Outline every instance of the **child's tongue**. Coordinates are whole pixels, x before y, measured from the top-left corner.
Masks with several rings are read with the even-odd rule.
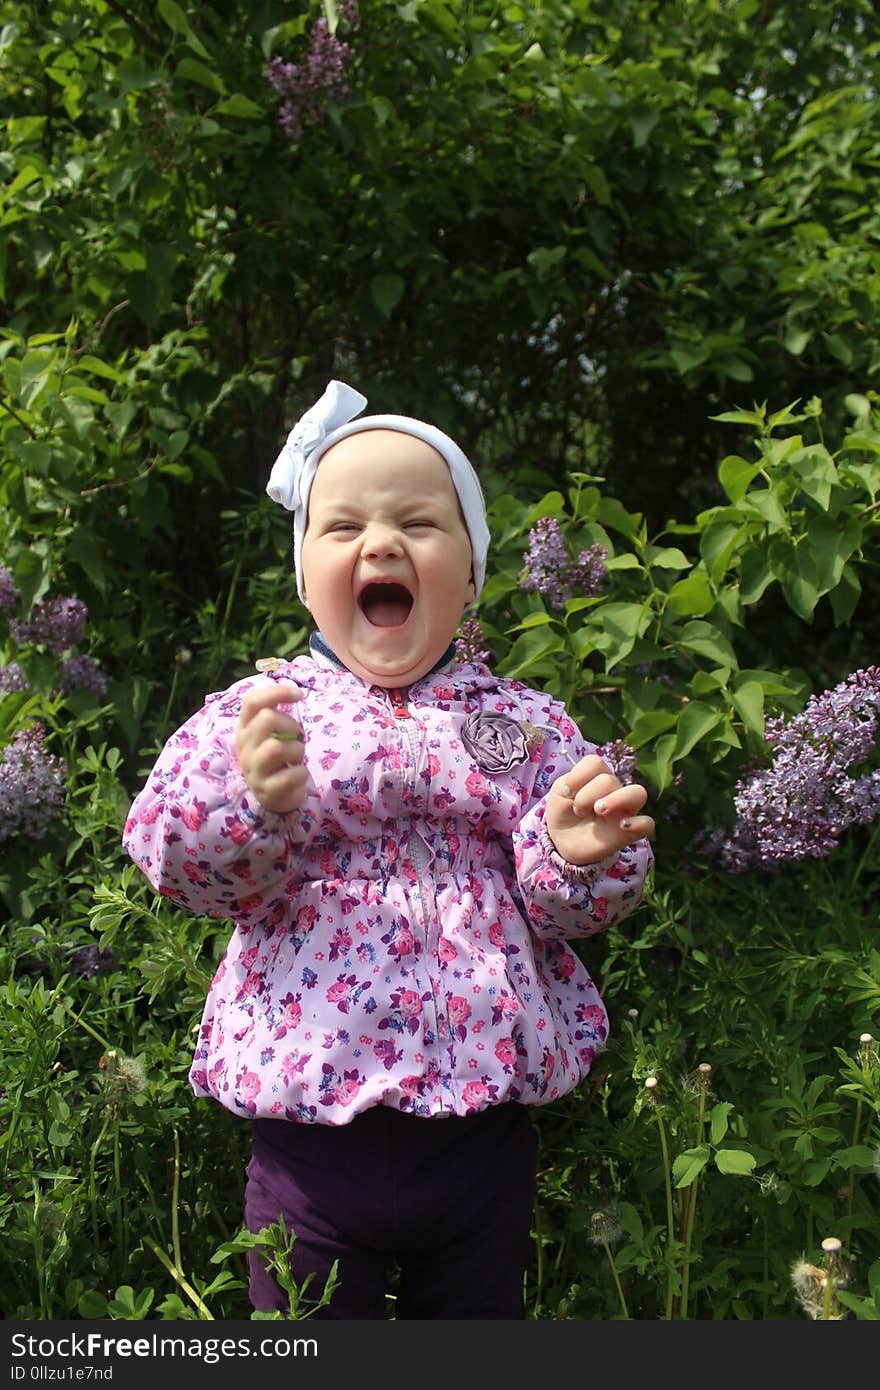
[[[377,585],[366,590],[362,600],[362,609],[368,621],[374,626],[389,627],[402,625],[406,621],[412,606],[412,600],[405,590],[396,586],[381,586]]]

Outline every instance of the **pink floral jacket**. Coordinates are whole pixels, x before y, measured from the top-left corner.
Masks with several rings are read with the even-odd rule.
[[[589,974],[565,941],[604,931],[639,905],[652,854],[647,840],[629,847],[612,860],[580,870],[559,858],[543,826],[545,796],[553,780],[591,750],[559,701],[472,663],[432,672],[404,693],[367,685],[345,669],[309,655],[218,692],[170,738],[130,811],[123,844],[157,890],[191,912],[233,919],[236,927],[208,994],[190,1077],[192,1088],[244,1116],[341,1125],[376,1103],[424,1116],[473,1113],[505,1099],[540,1105],[562,1096],[584,1078],[607,1037],[607,1014]],[[306,806],[286,816],[264,811],[248,789],[235,755],[235,733],[242,696],[253,685],[277,678],[295,680],[305,696],[292,710],[302,727],[310,782]]]

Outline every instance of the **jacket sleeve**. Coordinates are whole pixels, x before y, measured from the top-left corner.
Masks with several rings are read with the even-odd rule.
[[[553,782],[584,756],[597,750],[595,745],[587,743],[561,705],[553,704],[532,716],[535,723],[542,722],[545,735],[531,800],[512,835],[515,867],[521,895],[531,927],[537,936],[549,940],[585,938],[607,929],[624,919],[642,902],[647,874],[655,859],[648,839],[639,840],[598,863],[581,866],[566,862],[556,851],[545,825],[546,798]]]
[[[246,925],[282,896],[299,846],[307,838],[314,823],[311,786],[306,804],[301,810],[284,815],[264,810],[249,790],[235,752],[235,735],[243,693],[267,677],[254,677],[213,696],[167,742],[128,814],[122,845],[159,893],[196,914],[229,918]]]

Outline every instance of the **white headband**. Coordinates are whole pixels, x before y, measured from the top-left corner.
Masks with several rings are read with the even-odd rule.
[[[434,447],[446,461],[458,496],[471,544],[475,594],[479,594],[484,582],[489,539],[484,497],[478,478],[467,458],[455,442],[435,426],[411,417],[394,415],[376,415],[354,419],[368,402],[363,395],[339,380],[331,380],[321,398],[295,424],[273,466],[266,490],[271,498],[293,514],[294,559],[299,597],[304,600],[301,562],[302,542],[306,529],[309,495],[320,458],[333,445],[347,436],[364,430],[384,428],[414,435]]]

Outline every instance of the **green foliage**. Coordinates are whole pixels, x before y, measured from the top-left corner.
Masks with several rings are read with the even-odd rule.
[[[432,418],[467,445],[489,497],[494,548],[478,614],[498,669],[564,697],[589,738],[633,746],[658,819],[657,866],[645,908],[607,937],[579,947],[612,1009],[612,1040],[587,1087],[536,1114],[542,1153],[528,1309],[535,1318],[788,1318],[793,1261],[823,1266],[822,1237],[842,1239],[848,1284],[828,1267],[825,1288],[852,1317],[876,1319],[879,1295],[877,835],[856,827],[832,856],[763,877],[730,877],[694,857],[694,832],[729,821],[736,778],[762,758],[765,721],[876,658],[880,463],[877,239],[878,23],[870,2],[765,6],[754,0],[563,0],[551,5],[361,0],[354,26],[344,6],[60,0],[32,7],[0,0],[4,196],[0,210],[0,557],[19,593],[16,619],[50,596],[76,595],[88,605],[87,649],[110,678],[106,696],[62,687],[59,656],[0,627],[0,664],[21,663],[31,689],[0,692],[0,752],[36,721],[67,768],[66,807],[41,840],[9,836],[0,873],[0,1141],[7,1182],[0,1196],[0,1306],[20,1318],[248,1317],[243,1255],[259,1239],[285,1279],[283,1234],[239,1232],[247,1128],[191,1096],[186,1079],[204,991],[225,945],[229,925],[189,917],[155,895],[124,858],[119,837],[130,800],[171,728],[260,657],[300,651],[309,627],[290,576],[288,520],[259,497],[286,428],[335,375],[364,388],[372,407]],[[321,13],[352,46],[346,85],[288,140],[265,69],[274,55],[301,65]],[[541,517],[555,517],[572,556],[595,544],[607,550],[605,587],[555,608],[522,584],[527,535]],[[333,1292],[287,1287],[291,1317],[310,1316]]]
[[[567,497],[552,491],[528,510],[504,493],[491,506],[497,565],[481,600],[480,617],[502,673],[557,689],[597,742],[621,737],[638,752],[639,769],[666,806],[669,793],[703,822],[729,817],[731,785],[748,759],[760,758],[766,715],[801,708],[812,679],[803,662],[804,625],[831,626],[838,635],[849,623],[871,632],[876,619],[862,599],[861,573],[872,583],[880,485],[880,430],[864,396],[851,405],[858,418],[836,449],[789,431],[806,420],[815,431],[821,421],[822,403],[815,398],[798,414],[795,404],[768,415],[766,406],[726,413],[724,420],[752,431],[751,458],[727,454],[717,471],[728,500],[651,536],[642,513],[630,512],[586,475],[573,473]],[[598,544],[607,552],[605,586],[599,596],[572,596],[558,612],[538,593],[524,591],[520,580],[526,532],[539,516],[555,516],[572,554]],[[762,634],[768,618],[775,626],[774,658],[769,662]],[[779,614],[787,608],[795,619],[788,642]],[[696,824],[690,815],[684,823],[691,834]]]

